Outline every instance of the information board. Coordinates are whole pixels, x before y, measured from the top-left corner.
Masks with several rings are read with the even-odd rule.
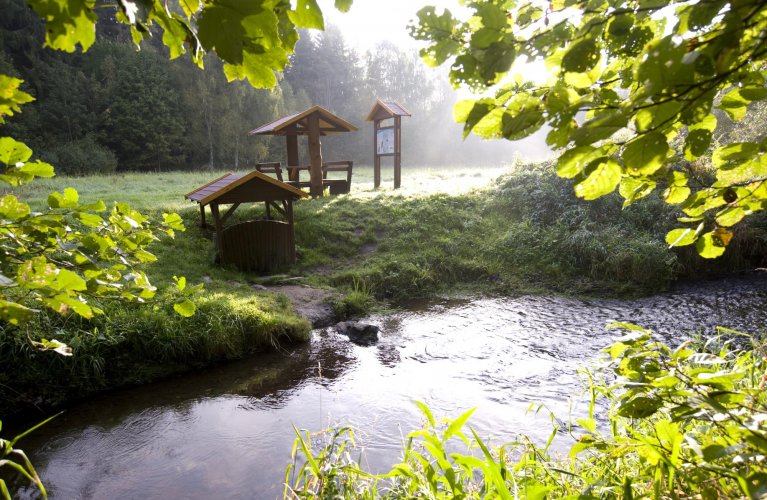
[[[377,131],[377,155],[393,155],[395,152],[394,127],[388,127],[386,128],[382,128]]]

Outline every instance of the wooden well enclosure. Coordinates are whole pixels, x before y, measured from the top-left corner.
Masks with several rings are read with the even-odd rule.
[[[374,122],[374,134],[373,139],[374,155],[374,188],[380,187],[381,179],[381,157],[392,157],[394,165],[394,189],[400,188],[401,182],[401,150],[402,146],[401,129],[401,116],[411,116],[410,112],[402,105],[394,101],[383,101],[378,98],[365,120]]]
[[[346,192],[350,190],[352,161],[336,162],[323,162],[321,143],[321,137],[333,134],[356,131],[357,128],[338,116],[319,106],[314,106],[304,111],[285,116],[250,131],[248,135],[277,135],[286,137],[288,182],[298,187],[309,187],[311,196],[321,196],[325,187],[329,187],[333,194]],[[298,136],[307,136],[310,161],[310,165],[303,167],[299,165]],[[348,172],[346,185],[327,179],[328,171],[340,170],[336,167],[344,167]],[[310,174],[310,179],[308,183],[300,182],[300,173],[304,170],[308,170]]]
[[[232,264],[242,271],[268,271],[276,267],[295,262],[296,258],[293,212],[293,201],[308,195],[299,189],[258,171],[245,174],[228,173],[186,194],[185,198],[199,203],[201,212],[201,227],[207,227],[205,208],[209,206],[214,225],[217,260],[222,264]],[[261,203],[265,204],[266,216],[264,220],[248,221],[228,226],[224,225],[240,205],[247,203]],[[221,214],[221,205],[230,205],[225,213]],[[284,220],[276,220],[275,215],[279,215]]]

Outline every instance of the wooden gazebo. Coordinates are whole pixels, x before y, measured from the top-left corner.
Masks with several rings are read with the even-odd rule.
[[[299,179],[299,166],[298,135],[308,135],[308,145],[310,161],[310,196],[321,196],[323,191],[323,160],[320,137],[332,134],[357,131],[357,128],[338,116],[319,106],[313,106],[305,111],[285,116],[250,131],[248,135],[277,135],[286,137],[287,156],[289,181],[297,183]]]
[[[410,117],[410,112],[403,106],[397,102],[378,99],[364,120],[374,122],[374,187],[379,188],[381,181],[381,156],[393,156],[394,168],[394,189],[400,188],[401,183],[401,148],[402,144],[401,133],[401,117],[405,116]],[[393,118],[393,123],[384,127],[384,122]]]
[[[209,206],[213,218],[217,256],[221,264],[233,264],[242,271],[265,271],[281,265],[295,262],[296,258],[293,213],[293,201],[309,195],[299,189],[257,171],[244,174],[229,173],[206,184],[185,195],[187,199],[199,203],[201,212],[201,226],[207,228],[205,207]],[[242,203],[265,203],[266,211],[266,220],[249,221],[225,227],[226,222]],[[229,209],[222,215],[219,208],[223,205],[230,205]],[[283,222],[273,219],[273,211],[282,216]]]

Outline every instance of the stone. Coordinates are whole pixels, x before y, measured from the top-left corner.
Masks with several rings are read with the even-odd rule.
[[[336,328],[339,333],[348,336],[351,342],[363,345],[368,345],[376,342],[378,338],[379,327],[374,325],[364,323],[355,321],[345,321],[337,324]]]

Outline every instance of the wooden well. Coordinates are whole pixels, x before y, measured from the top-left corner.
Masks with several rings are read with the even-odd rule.
[[[293,201],[308,195],[299,189],[258,171],[245,174],[228,173],[186,194],[185,198],[199,203],[201,212],[201,227],[208,227],[206,220],[206,207],[210,207],[215,233],[215,241],[217,260],[222,264],[232,264],[242,271],[268,271],[276,267],[295,262],[296,258],[293,210]],[[224,225],[239,206],[245,203],[262,203],[266,204],[266,220],[248,221],[228,226]],[[223,215],[220,208],[225,205],[230,206]],[[277,220],[274,215],[278,215],[284,220]]]

